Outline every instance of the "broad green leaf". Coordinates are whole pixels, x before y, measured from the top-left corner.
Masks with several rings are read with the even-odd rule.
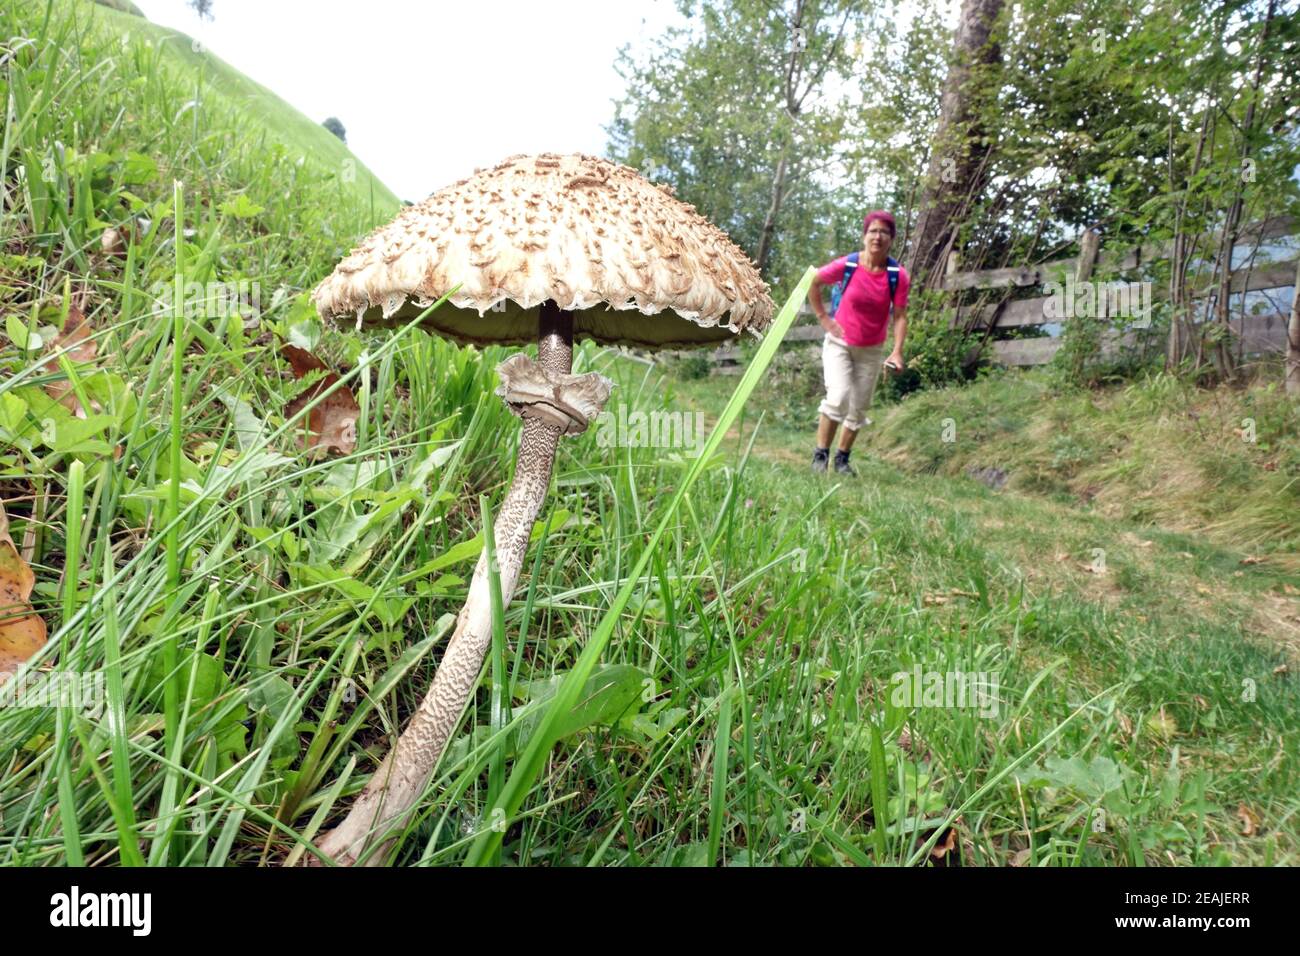
[[[18,316],[10,313],[6,318],[6,331],[9,337],[18,349],[29,350],[37,350],[43,348],[43,340],[40,334],[34,331],[29,332],[27,324]]]
[[[122,167],[122,179],[124,183],[135,185],[152,183],[158,179],[159,172],[156,162],[149,156],[142,153],[132,151],[127,153],[125,161]]]
[[[265,207],[255,203],[248,198],[246,194],[240,193],[234,199],[226,201],[220,204],[219,209],[225,215],[240,219],[254,217],[265,211]]]
[[[576,706],[566,713],[558,726],[560,740],[593,725],[611,725],[638,708],[644,682],[651,676],[643,669],[627,664],[617,664],[604,667],[596,671],[585,684]],[[519,738],[521,748],[536,729],[540,709],[553,699],[565,675],[558,674],[546,680],[529,682],[520,688],[530,704],[525,709],[528,713],[520,725]]]
[[[10,392],[0,393],[0,423],[10,435],[15,437],[25,430],[28,405],[22,398]]]

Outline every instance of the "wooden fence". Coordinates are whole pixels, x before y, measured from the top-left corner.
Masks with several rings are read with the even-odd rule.
[[[974,290],[1007,290],[1001,302],[956,307],[951,322],[953,326],[979,330],[1036,327],[1073,321],[1073,317],[1056,315],[1053,306],[1061,304],[1065,292],[1085,282],[1093,284],[1095,300],[1105,295],[1108,303],[1126,305],[1117,283],[1132,287],[1124,280],[1094,282],[1092,278],[1098,271],[1105,275],[1131,272],[1173,255],[1172,243],[1157,243],[1102,251],[1097,232],[1087,231],[1081,239],[1081,255],[1030,265],[966,272],[957,271],[955,255],[949,258],[943,289],[954,294]],[[1253,254],[1246,264],[1232,271],[1228,289],[1234,294],[1295,286],[1300,295],[1300,256],[1255,265]],[[1282,312],[1236,318],[1230,324],[1244,355],[1286,350],[1288,315]],[[1031,366],[1049,362],[1063,343],[1059,337],[1040,337],[991,341],[993,361],[1010,366]],[[1249,224],[1239,230],[1238,246],[1294,235],[1298,231],[1291,217],[1279,216]],[[820,343],[824,333],[805,303],[782,344]],[[739,373],[740,347],[729,343],[710,353],[717,374]],[[1136,341],[1133,331],[1122,335],[1109,332],[1102,337],[1102,354],[1112,354]],[[1015,289],[1046,286],[1054,282],[1062,286],[1062,294],[1011,299]],[[1147,289],[1144,304],[1167,297],[1167,286]],[[1217,281],[1197,291],[1194,298],[1204,299],[1217,292]]]
[[[1149,244],[1101,252],[1097,232],[1089,231],[1082,236],[1080,255],[1028,266],[966,272],[958,272],[950,266],[942,288],[953,292],[1023,288],[1056,283],[1063,288],[1055,295],[1003,300],[999,303],[956,308],[951,324],[976,330],[1036,327],[1079,320],[1071,316],[1057,315],[1054,307],[1069,297],[1070,285],[1090,283],[1095,303],[1126,297],[1131,317],[1132,291],[1142,295],[1144,306],[1168,296],[1167,285],[1140,290],[1141,284],[1122,280],[1092,281],[1098,271],[1108,274],[1132,272],[1173,255],[1172,243]],[[1296,286],[1300,281],[1300,256],[1257,264],[1252,254],[1246,263],[1231,272],[1228,289],[1233,294]],[[1281,312],[1240,317],[1229,323],[1243,354],[1259,354],[1286,349],[1288,315]],[[992,341],[993,360],[1006,365],[1035,365],[1049,362],[1063,342],[1056,336]],[[1278,216],[1241,227],[1236,247],[1294,235],[1297,227],[1290,217]],[[1135,333],[1120,334],[1109,332],[1102,339],[1103,355],[1135,343]],[[1218,291],[1218,282],[1206,275],[1207,284],[1193,293],[1193,298],[1203,301]],[[1098,307],[1092,315],[1105,319],[1108,310]]]

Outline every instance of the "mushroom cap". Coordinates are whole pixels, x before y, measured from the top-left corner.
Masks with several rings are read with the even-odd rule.
[[[537,341],[540,305],[549,299],[574,316],[574,338],[646,348],[677,348],[717,343],[745,330],[759,336],[770,324],[775,309],[756,267],[728,236],[671,193],[670,187],[654,185],[629,167],[585,154],[516,155],[436,192],[421,203],[404,208],[391,223],[372,232],[316,289],[312,298],[323,318],[356,317],[357,327],[404,325],[459,283],[461,288],[425,320],[425,325],[453,341],[478,344],[524,344]]]

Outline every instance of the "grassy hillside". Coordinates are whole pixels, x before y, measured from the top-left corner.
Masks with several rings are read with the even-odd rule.
[[[335,175],[363,202],[373,202],[381,219],[398,204],[398,198],[359,161],[338,138],[267,89],[236,70],[181,31],[157,25],[138,15],[76,0],[57,0],[78,22],[78,27],[97,36],[128,36],[130,41],[160,48],[177,82],[169,85],[176,95],[185,97],[174,105],[179,109],[191,98],[203,99],[222,110],[244,115],[244,122]],[[39,7],[38,0],[29,0]]]
[[[0,68],[11,113],[1,151],[0,491],[13,540],[36,577],[31,602],[50,636],[27,668],[103,677],[101,707],[0,706],[0,863],[278,865],[338,818],[391,745],[434,670],[481,548],[482,502],[498,508],[510,475],[519,425],[493,394],[501,350],[456,349],[415,329],[380,338],[318,325],[302,294],[393,204],[248,120],[247,98],[218,92],[218,70],[201,80],[169,48],[88,6],[25,4],[0,11],[0,35],[30,38]],[[908,447],[903,427],[888,447],[906,466],[863,453],[855,482],[810,476],[787,371],[772,378],[674,517],[643,578],[630,573],[693,461],[691,445],[609,441],[599,427],[562,443],[551,496],[495,658],[392,861],[413,866],[463,863],[542,711],[630,582],[600,669],[503,838],[500,863],[557,865],[997,865],[1299,863],[1295,581],[1279,558],[1287,535],[1264,520],[1250,546],[1068,502],[1055,489],[995,492]],[[281,339],[311,347],[357,394],[356,450],[324,459],[307,455],[289,421],[288,404],[304,391],[278,350]],[[617,380],[611,411],[717,414],[734,383],[690,380],[587,346],[574,359]],[[232,308],[167,309],[165,288],[217,282],[258,291]],[[975,699],[898,695],[898,674],[983,675]],[[75,311],[88,321],[93,337],[50,366],[50,347]],[[972,391],[927,398],[900,416],[977,400]],[[489,687],[502,686],[505,711],[494,718]]]
[[[1199,535],[1249,553],[1276,568],[1300,573],[1300,404],[1282,393],[1280,375],[1264,376],[1246,388],[1195,389],[1170,376],[1156,375],[1126,386],[1102,390],[1063,389],[1049,375],[1010,372],[959,390],[939,390],[918,395],[885,413],[873,449],[908,470],[956,476],[981,476],[1012,491],[1042,495],[1108,518]]]
[[[858,457],[880,457],[913,474],[974,478],[1000,490],[1039,496],[1095,514],[1132,523],[1198,534],[1250,552],[1276,566],[1300,573],[1300,405],[1282,392],[1280,371],[1269,365],[1247,386],[1201,390],[1166,375],[1152,375],[1122,386],[1091,390],[1067,385],[1049,369],[997,372],[964,387],[920,391],[892,404],[878,403],[871,413],[876,422],[862,434]],[[811,430],[823,389],[819,351],[815,348],[785,349],[770,371],[768,382],[750,402],[750,414],[764,414],[771,442],[798,458],[810,452]],[[726,385],[689,379],[708,368],[689,361],[680,366],[684,390],[710,396]]]

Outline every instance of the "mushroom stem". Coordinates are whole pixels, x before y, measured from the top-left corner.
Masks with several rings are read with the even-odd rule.
[[[319,841],[319,848],[339,865],[382,865],[398,828],[405,825],[407,814],[419,799],[472,692],[491,641],[491,608],[487,554],[483,551],[476,566],[465,605],[428,692],[400,738],[357,799],[343,822]],[[612,383],[598,375],[571,376],[573,317],[548,301],[540,308],[538,364],[518,354],[498,367],[504,384],[498,392],[524,421],[514,478],[494,524],[502,601],[508,606],[519,576],[535,521],[545,501],[559,439],[566,432],[582,431],[603,405]],[[520,378],[534,389],[518,388]]]

